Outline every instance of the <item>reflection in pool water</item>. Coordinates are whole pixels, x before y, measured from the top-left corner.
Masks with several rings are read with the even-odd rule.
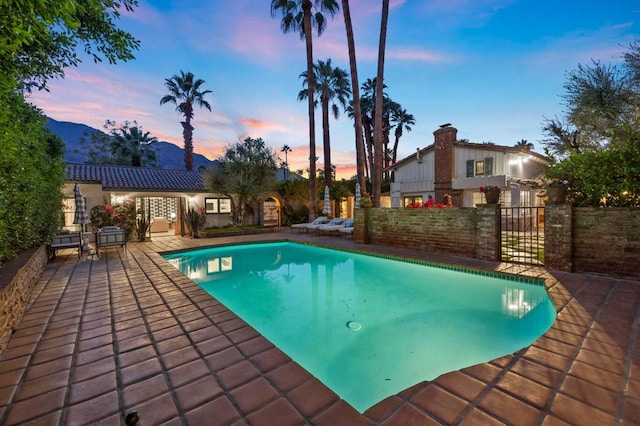
[[[422,381],[435,379],[439,375],[512,353],[530,344],[550,327],[555,318],[555,310],[542,285],[376,257],[291,243],[280,242],[220,247],[170,255],[164,257],[248,323],[354,407],[361,412],[383,399]]]

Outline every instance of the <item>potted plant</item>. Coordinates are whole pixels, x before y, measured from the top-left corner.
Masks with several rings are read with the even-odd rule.
[[[568,187],[572,181],[565,179],[554,178],[547,181],[547,186],[546,190],[549,204],[553,205],[557,205],[564,204],[566,200]]]
[[[487,204],[495,204],[499,202],[501,191],[501,187],[494,185],[488,185],[480,187],[480,192],[484,194]]]

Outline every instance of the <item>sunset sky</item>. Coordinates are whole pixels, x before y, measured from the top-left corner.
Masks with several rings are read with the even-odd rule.
[[[542,153],[542,119],[563,115],[562,95],[567,71],[595,59],[616,65],[629,43],[640,38],[640,3],[636,0],[595,1],[467,0],[390,0],[385,77],[388,95],[416,118],[416,125],[400,139],[399,160],[434,141],[432,132],[442,123],[452,123],[458,130],[458,137],[475,142],[487,141],[510,146],[522,139],[535,143],[535,150]],[[118,123],[135,120],[155,137],[182,146],[181,117],[170,104],[160,105],[159,101],[167,92],[163,82],[183,69],[206,81],[204,88],[213,91],[207,98],[213,110],[195,110],[194,150],[214,160],[229,144],[246,137],[262,138],[278,153],[285,143],[292,149],[287,158],[292,170],[308,168],[307,104],[296,100],[303,83],[299,76],[306,68],[305,45],[297,34],[282,34],[279,17],[271,18],[269,0],[142,0],[134,13],[123,15],[117,24],[142,42],[135,61],[115,65],[95,64],[88,58],[77,68],[67,69],[65,79],[50,82],[50,92],[33,93],[30,100],[53,119],[86,124],[101,130],[107,118]],[[381,0],[350,0],[360,83],[376,75]],[[354,130],[345,114],[331,121],[332,160],[340,178],[349,178],[355,171]],[[314,37],[314,61],[331,58],[334,65],[349,70],[344,22],[341,10],[329,23],[322,37]],[[316,111],[317,168],[322,168],[322,142],[321,113]]]

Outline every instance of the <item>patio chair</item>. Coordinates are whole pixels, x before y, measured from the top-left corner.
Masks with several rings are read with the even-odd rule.
[[[116,226],[105,226],[95,232],[96,255],[100,256],[99,255],[100,248],[104,249],[105,247],[118,246],[122,246],[126,251],[126,239],[125,230],[120,228]]]
[[[313,224],[307,225],[307,229],[310,230],[316,230],[316,233],[321,227],[330,226],[337,226],[342,225],[342,224],[345,220],[345,219],[337,217],[337,218],[332,219],[328,222],[324,224]]]
[[[296,229],[300,232],[304,231],[308,231],[308,230],[307,226],[312,225],[316,225],[325,224],[329,221],[328,217],[324,216],[321,216],[316,218],[313,222],[302,223],[296,224],[291,225],[291,231],[293,232],[294,229]]]
[[[347,219],[342,219],[342,221],[337,221],[337,223],[329,223],[325,225],[320,225],[315,228],[318,235],[324,233],[335,234],[340,229],[346,226],[353,226],[353,218]]]
[[[351,221],[350,226],[344,226],[338,229],[339,234],[337,234],[341,236],[343,234],[352,235],[354,230],[354,226],[353,219],[351,219]]]

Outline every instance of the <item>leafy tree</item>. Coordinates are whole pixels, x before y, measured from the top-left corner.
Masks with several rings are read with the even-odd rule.
[[[640,133],[627,128],[620,137],[616,136],[614,142],[606,149],[593,149],[582,152],[574,151],[560,161],[556,161],[546,172],[547,178],[567,179],[571,181],[568,193],[568,199],[577,206],[640,207]]]
[[[565,156],[573,152],[583,152],[591,149],[606,148],[611,142],[620,139],[613,139],[613,135],[630,129],[638,130],[640,123],[638,115],[640,108],[640,92],[636,72],[640,68],[638,46],[636,42],[630,46],[631,52],[625,55],[626,67],[618,67],[593,60],[590,65],[579,64],[577,68],[567,73],[567,79],[564,85],[565,92],[562,96],[566,110],[565,118],[545,119],[543,123],[544,142],[550,155]]]
[[[274,188],[277,156],[265,143],[261,138],[255,139],[248,137],[242,142],[237,142],[227,148],[223,156],[218,158],[219,163],[218,167],[213,168],[206,172],[205,181],[208,188],[212,191],[226,195],[231,199],[233,220],[237,224],[243,225],[247,217],[261,203],[264,193]]]
[[[203,98],[212,91],[208,90],[201,91],[201,87],[205,82],[204,80],[195,78],[193,73],[189,72],[180,71],[180,75],[175,75],[169,79],[165,79],[165,86],[169,90],[169,94],[164,96],[160,101],[161,105],[168,103],[172,103],[176,105],[176,110],[185,117],[185,121],[181,122],[183,129],[185,168],[189,171],[193,169],[193,127],[190,123],[194,116],[194,105],[205,108],[211,111],[211,105]]]
[[[344,109],[346,108],[350,93],[348,75],[346,71],[338,67],[333,68],[330,57],[327,61],[319,60],[313,67],[315,75],[316,86],[317,92],[316,97],[320,102],[322,114],[323,138],[324,168],[324,175],[329,177],[326,181],[327,185],[331,186],[331,156],[329,122],[329,112],[330,106],[332,115],[337,119],[340,113],[338,103]],[[308,90],[302,89],[298,95],[298,100],[303,100],[307,98],[308,94]],[[308,85],[308,76],[306,71],[300,74],[304,78],[303,86]]]
[[[60,0],[56,1],[16,0],[9,2],[3,2],[0,11],[0,73],[4,89],[13,90],[16,82],[24,91],[34,87],[45,89],[49,78],[63,77],[65,68],[78,65],[81,61],[76,51],[80,44],[87,55],[91,56],[96,63],[106,59],[110,64],[134,59],[132,52],[138,49],[140,43],[132,35],[116,27],[115,22],[124,10],[131,13],[138,4],[136,0],[107,1],[97,0]]]
[[[111,144],[111,153],[126,160],[132,166],[139,167],[144,164],[154,166],[157,164],[156,154],[151,144],[157,142],[157,138],[150,136],[150,132],[143,132],[142,128],[135,120],[133,123],[125,122],[120,128],[115,128],[115,122],[111,121],[107,121],[107,126],[112,127],[111,134],[113,137]]]
[[[334,0],[271,0],[271,16],[281,15],[281,26],[282,33],[296,32],[305,40],[308,83],[307,81],[308,94],[309,140],[310,154],[309,152],[310,166],[309,182],[310,190],[310,200],[309,221],[313,220],[317,215],[316,180],[316,152],[314,106],[314,100],[315,80],[313,70],[313,55],[312,30],[315,26],[319,37],[327,26],[323,13],[329,13],[332,17],[339,9],[338,3]],[[312,13],[314,7],[316,12]]]
[[[640,68],[640,47],[637,42],[630,44],[630,52],[624,55],[626,65],[621,68],[594,61],[588,66],[581,65],[567,74],[567,81],[564,86],[566,92],[563,96],[567,110],[565,121],[559,119],[547,120],[543,129],[548,137],[545,141],[547,152],[555,161],[545,174],[548,178],[571,179],[568,198],[577,206],[640,206],[640,122],[637,115],[640,108],[637,73]]]

